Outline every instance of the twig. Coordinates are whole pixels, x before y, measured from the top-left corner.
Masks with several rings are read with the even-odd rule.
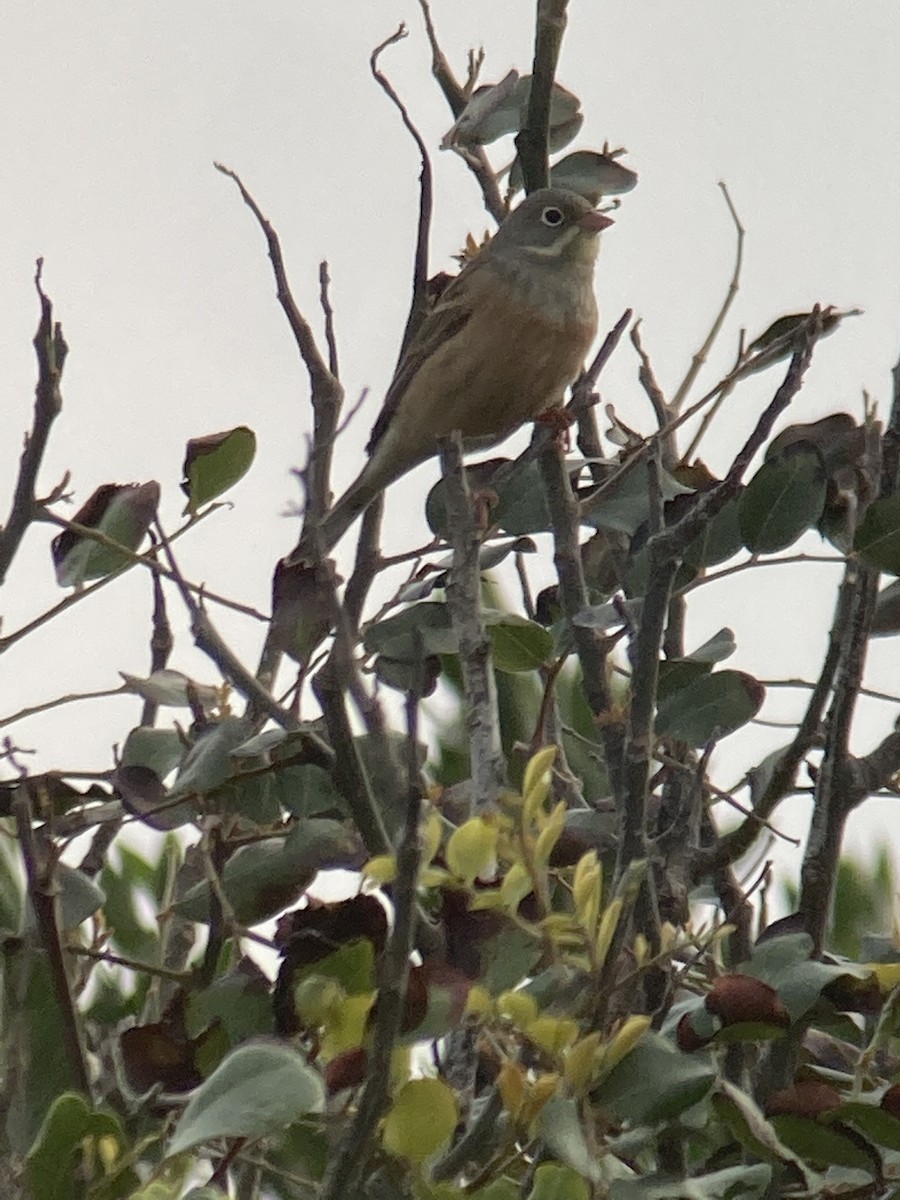
[[[367,1162],[378,1123],[387,1106],[390,1095],[391,1062],[404,1011],[410,957],[415,929],[416,896],[420,857],[419,830],[421,795],[417,781],[418,701],[411,695],[407,701],[407,737],[409,786],[405,822],[397,855],[397,876],[394,886],[394,925],[379,968],[379,984],[368,1064],[368,1076],[355,1117],[350,1123],[338,1152],[332,1156],[321,1185],[320,1200],[341,1200],[357,1193],[355,1186]]]
[[[406,36],[406,28],[402,23],[397,32],[376,47],[369,60],[372,75],[398,110],[404,125],[418,148],[421,166],[420,173],[419,204],[411,302],[398,358],[398,363],[427,313],[428,303],[428,249],[433,207],[433,184],[431,163],[426,144],[410,117],[406,107],[387,78],[378,68],[378,60],[383,50]],[[344,614],[356,628],[360,622],[366,598],[380,566],[379,539],[383,509],[383,497],[378,497],[364,513],[357,545],[354,568],[345,590]]]
[[[591,629],[574,619],[589,604],[578,537],[578,507],[565,466],[563,450],[558,443],[548,440],[540,454],[539,462],[547,498],[554,538],[554,562],[559,582],[559,598],[582,671],[582,685],[588,705],[599,728],[605,766],[617,804],[622,803],[621,759],[623,736],[614,714],[614,703],[607,672],[608,642]]]
[[[755,427],[736,456],[722,481],[699,496],[696,504],[674,525],[657,535],[662,544],[657,552],[662,557],[678,556],[737,493],[744,475],[754,456],[768,438],[777,419],[790,404],[802,386],[803,380],[811,361],[813,347],[820,333],[820,323],[816,322],[809,330],[802,346],[793,355],[787,372],[773,399],[760,417]]]
[[[763,557],[756,555],[736,564],[709,572],[693,580],[679,590],[684,596],[698,588],[750,569],[812,562],[834,564],[846,564],[846,557],[835,555],[816,555],[799,553],[777,557]]]
[[[486,811],[494,807],[499,789],[506,784],[506,769],[500,737],[498,704],[490,641],[482,615],[480,558],[481,540],[473,515],[471,498],[464,471],[461,439],[458,434],[440,440],[440,456],[453,555],[446,591],[451,621],[457,638],[467,714],[466,721],[470,743],[473,804],[476,811]]]
[[[455,120],[461,114],[469,98],[468,90],[462,87],[456,79],[439,44],[427,0],[419,0],[432,55],[432,74],[439,86]],[[507,209],[499,188],[496,177],[483,146],[476,147],[454,147],[469,167],[480,187],[485,208],[498,224],[504,219]]]
[[[824,752],[816,783],[813,813],[802,867],[799,906],[817,953],[822,949],[830,913],[844,826],[856,796],[852,787],[853,773],[849,750],[850,728],[864,668],[867,644],[877,593],[879,571],[861,562],[852,562],[847,565],[846,586],[850,594],[848,619],[842,630],[839,666],[836,673],[834,692],[827,720]]]
[[[293,713],[279,705],[275,699],[248,670],[226,644],[214,627],[203,605],[195,600],[179,570],[169,540],[158,520],[156,526],[164,554],[169,563],[170,575],[178,588],[191,619],[191,629],[195,644],[201,650],[216,664],[222,674],[253,707],[254,711],[263,713],[287,731],[299,729],[299,722]]]
[[[627,309],[607,335],[589,367],[585,369],[572,386],[571,398],[565,409],[578,421],[577,446],[586,459],[595,460],[602,457],[602,448],[596,414],[596,403],[599,398],[595,390],[599,375],[615,350],[632,317],[632,309]],[[591,470],[596,483],[602,480],[602,467],[598,462],[591,462]]]
[[[673,413],[678,413],[697,377],[723,325],[728,312],[739,290],[745,232],[731,198],[726,184],[720,180],[719,186],[722,192],[737,233],[737,244],[734,271],[723,303],[704,344],[695,355],[684,379],[673,397],[670,407]]]
[[[133,566],[144,566],[152,573],[178,583],[179,579],[166,567],[156,560],[156,547],[141,553],[129,549],[101,530],[69,520],[55,513],[47,511],[42,519],[116,552],[129,560],[123,570]],[[218,593],[207,591],[204,585],[194,583],[181,576],[180,581],[189,591],[202,596],[207,601],[263,622],[270,618],[249,605],[242,604]],[[178,533],[167,539],[174,542]],[[177,533],[187,530],[186,526]]]
[[[42,289],[43,258],[38,258],[34,280],[41,307],[41,317],[33,342],[38,364],[38,378],[35,391],[34,413],[31,431],[26,437],[9,515],[5,525],[0,528],[0,586],[4,583],[11,564],[26,531],[35,516],[35,490],[38,474],[48,441],[51,427],[62,408],[61,380],[68,349],[60,324],[52,319],[52,303]]]
[[[103,689],[91,692],[77,693],[70,693],[39,704],[23,708],[8,716],[0,718],[0,728],[4,728],[24,719],[71,703],[100,698],[105,698],[121,695],[134,696],[133,692],[124,685],[117,688]]]
[[[92,948],[76,945],[68,945],[65,950],[70,954],[88,958],[96,962],[122,967],[140,974],[146,974],[169,980],[183,986],[192,978],[192,972],[174,970],[161,966],[142,962],[123,957],[105,950],[97,950]]]
[[[640,359],[639,380],[652,406],[660,432],[666,428],[670,419],[670,413],[661,388],[656,378],[648,355],[643,346],[640,334],[641,318],[634,322],[631,332],[631,342]]]
[[[235,171],[219,163],[214,163],[215,168],[236,184],[244,201],[255,217],[265,237],[276,283],[276,295],[286,317],[302,360],[310,377],[315,454],[311,466],[311,478],[306,517],[307,522],[320,519],[327,509],[331,461],[335,433],[343,400],[342,386],[323,358],[311,329],[296,303],[289,284],[279,238],[277,233]]]
[[[329,269],[327,260],[323,260],[319,266],[320,301],[325,323],[325,336],[329,354],[328,368],[334,379],[339,379],[339,366],[337,344],[334,323],[334,313],[330,299],[330,281]]]
[[[130,561],[80,591],[75,591],[55,605],[10,634],[0,638],[0,654],[74,605],[87,599],[137,565],[145,565],[152,571],[166,574],[165,570],[155,559],[153,549],[140,554],[130,551],[107,538],[101,533],[46,513],[41,519],[70,527],[103,544],[104,540]],[[264,621],[270,619],[249,606],[241,605],[223,596],[212,594],[208,596],[211,601]],[[169,541],[174,542],[222,505],[212,505],[197,516],[192,518],[170,536]],[[202,592],[201,586],[185,582],[188,587]]]
[[[377,46],[370,56],[370,68],[373,76],[398,110],[405,127],[415,142],[419,152],[421,165],[420,176],[419,209],[416,245],[414,260],[412,300],[398,358],[398,364],[427,312],[428,250],[433,204],[433,188],[431,163],[426,144],[412,120],[406,107],[387,78],[378,68],[378,60],[383,50],[408,36],[406,25],[401,23],[397,31]]]
[[[29,896],[35,913],[40,948],[46,953],[61,1025],[63,1049],[76,1084],[90,1101],[92,1092],[79,1021],[67,974],[57,917],[58,890],[54,878],[54,856],[52,847],[47,843],[39,850],[32,823],[33,818],[27,784],[23,783],[16,788],[11,805],[25,868]]]
[[[174,645],[172,630],[168,618],[164,592],[159,573],[154,573],[152,577],[153,598],[152,625],[150,644],[150,675],[166,668]],[[148,727],[154,725],[158,711],[158,703],[149,697],[145,699],[140,722],[141,726]]]
[[[819,742],[822,718],[840,660],[843,632],[849,619],[852,592],[846,577],[839,591],[828,646],[819,679],[813,688],[806,710],[791,744],[785,749],[761,794],[753,796],[754,813],[757,817],[768,819],[780,801],[792,787],[797,770],[804,757]],[[713,872],[739,859],[750,847],[758,834],[758,824],[748,820],[720,839],[711,856]]]
[[[528,106],[525,125],[516,135],[515,142],[522,170],[526,194],[548,185],[549,179],[548,144],[549,138],[551,97],[563,36],[566,29],[568,0],[538,0],[536,22],[534,55]]]

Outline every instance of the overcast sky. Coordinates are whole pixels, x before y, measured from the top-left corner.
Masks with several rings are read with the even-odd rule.
[[[352,479],[391,371],[408,304],[419,168],[415,148],[368,72],[368,53],[405,19],[411,35],[381,60],[433,150],[436,180],[432,270],[445,269],[467,233],[488,227],[477,188],[459,160],[436,149],[451,119],[430,74],[430,57],[416,0],[335,0],[330,4],[201,0],[83,0],[80,4],[6,0],[0,49],[0,355],[4,424],[0,461],[4,513],[34,394],[34,259],[45,256],[44,281],[71,348],[64,379],[65,411],[56,425],[40,484],[45,493],[70,469],[77,504],[103,482],[161,481],[164,519],[174,527],[183,502],[178,486],[185,439],[244,423],[256,429],[260,448],[253,472],[229,495],[235,504],[178,547],[185,574],[265,609],[273,561],[291,546],[297,529],[283,514],[297,496],[289,471],[301,461],[309,417],[306,376],[278,307],[261,234],[231,183],[212,170],[213,159],[235,167],[280,232],[298,302],[317,325],[317,263],[329,260],[344,382],[349,397],[372,390],[339,455],[336,485]],[[624,145],[640,180],[603,240],[597,290],[606,327],[629,305],[644,319],[644,340],[664,390],[673,392],[722,300],[734,260],[734,231],[716,182],[726,180],[748,234],[741,292],[701,386],[727,369],[742,325],[752,337],[778,315],[819,302],[866,310],[821,346],[790,420],[809,420],[840,407],[858,415],[863,388],[888,410],[891,370],[900,349],[900,101],[897,81],[900,11],[894,0],[793,0],[738,6],[715,0],[573,0],[558,79],[581,97],[586,120],[576,146]],[[119,669],[140,675],[146,670],[149,594],[146,577],[134,572],[5,654],[0,675],[0,716],[74,690],[117,686]],[[689,643],[696,646],[728,622],[740,645],[732,664],[764,677],[812,675],[821,656],[836,576],[829,570],[774,568],[699,591],[691,611]],[[533,5],[520,0],[433,0],[433,17],[450,61],[462,72],[468,47],[485,46],[484,82],[530,67]],[[117,699],[25,721],[11,731],[40,767],[101,768],[139,715],[139,702]],[[1,598],[5,633],[58,599],[44,527],[31,531]],[[775,370],[739,391],[702,450],[711,469],[722,472],[781,378]],[[623,344],[603,379],[603,395],[633,427],[653,427],[631,349]],[[394,488],[388,510],[392,545],[416,545],[425,527],[418,514],[437,469],[431,463]],[[726,786],[784,735],[762,732],[726,741],[717,753],[717,781]],[[900,659],[895,641],[878,641],[869,657],[872,686],[894,691]],[[181,639],[170,664],[212,682],[213,668],[191,650],[175,595],[169,597]],[[893,725],[896,706],[867,703],[857,745],[863,750]],[[262,629],[216,616],[238,651],[254,663]],[[894,820],[892,804],[875,802],[853,840],[862,845]],[[795,714],[797,703],[773,694],[767,716]],[[805,550],[828,550],[809,536]]]

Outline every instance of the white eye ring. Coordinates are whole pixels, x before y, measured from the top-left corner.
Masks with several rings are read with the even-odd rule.
[[[554,206],[548,206],[542,212],[541,219],[544,224],[551,227],[558,227],[563,221],[564,217],[560,209]]]

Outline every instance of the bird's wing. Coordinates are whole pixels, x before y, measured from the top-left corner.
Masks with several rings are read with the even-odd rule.
[[[485,261],[483,253],[465,268],[444,290],[433,309],[428,313],[404,354],[386,394],[383,406],[372,430],[367,450],[370,455],[383,437],[415,376],[438,348],[460,334],[472,318],[478,299],[478,287],[472,288],[473,276],[478,277],[477,273]]]

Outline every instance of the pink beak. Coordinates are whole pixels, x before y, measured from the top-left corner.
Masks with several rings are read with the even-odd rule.
[[[599,232],[608,227],[614,223],[613,219],[601,212],[595,210],[586,214],[578,221],[579,227],[586,231],[593,232]]]

